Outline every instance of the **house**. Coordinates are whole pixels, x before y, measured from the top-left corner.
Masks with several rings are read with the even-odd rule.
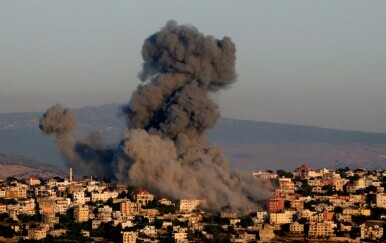
[[[301,224],[297,222],[290,224],[290,232],[294,234],[303,234],[304,232],[304,224]]]
[[[120,210],[122,213],[123,214],[127,216],[132,215],[138,215],[141,211],[141,205],[140,203],[132,202],[130,200],[126,200],[120,203]]]
[[[183,243],[188,242],[187,235],[187,233],[185,232],[176,232],[178,233],[173,233],[173,237],[176,243]]]
[[[361,239],[369,239],[374,240],[381,239],[383,236],[383,226],[384,222],[380,220],[369,220],[364,223],[365,224],[360,225],[361,237]]]
[[[142,189],[137,191],[136,191],[134,195],[134,198],[138,204],[141,204],[143,206],[154,200],[154,195],[150,194],[147,190]]]
[[[28,239],[31,240],[40,240],[46,238],[47,232],[45,229],[41,228],[31,228],[29,229],[28,230]]]
[[[125,232],[121,232],[123,240],[121,241],[124,243],[135,243],[138,237],[138,233],[136,232],[130,232],[132,231],[128,232],[126,230]]]
[[[284,210],[284,199],[268,199],[266,205],[268,213],[275,213],[280,212]]]
[[[270,229],[266,228],[268,229],[263,229],[259,230],[259,234],[260,240],[259,242],[269,242],[275,237],[274,230],[275,229]]]
[[[332,237],[334,236],[334,232],[333,225],[330,223],[324,223],[318,222],[316,223],[310,223],[308,235],[311,238],[328,237]]]
[[[197,207],[201,205],[205,205],[206,204],[206,200],[200,199],[184,199],[180,200],[180,211],[183,212],[191,212],[197,208]]]
[[[79,223],[80,222],[85,222],[89,220],[89,209],[87,205],[81,205],[83,206],[78,206],[75,208],[73,218],[74,216],[74,221]]]

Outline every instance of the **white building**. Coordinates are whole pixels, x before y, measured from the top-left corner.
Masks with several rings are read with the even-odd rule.
[[[184,200],[180,200],[180,211],[183,212],[191,212],[197,208],[197,207],[201,205],[205,205],[206,204],[206,200],[200,199],[182,199]]]
[[[106,201],[111,198],[115,199],[116,198],[118,197],[118,192],[115,192],[105,191],[101,193],[97,192],[92,192],[91,195],[91,200],[92,202],[101,201],[105,202]]]

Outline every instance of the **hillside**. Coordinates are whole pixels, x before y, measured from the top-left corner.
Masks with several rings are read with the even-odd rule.
[[[32,176],[39,177],[64,176],[68,172],[62,167],[46,164],[33,159],[22,156],[0,153],[0,178],[5,178],[10,176],[18,178],[27,178]]]
[[[338,158],[338,166],[381,168],[386,168],[386,134],[336,130],[316,127],[251,121],[222,118],[215,128],[207,132],[210,145],[222,147],[224,153],[229,159],[233,167],[242,170],[289,169],[293,169],[302,164],[306,164],[312,167],[335,167]],[[12,113],[10,114],[0,114],[0,152],[23,155],[54,165],[64,166],[59,154],[53,143],[53,139],[42,134],[38,127],[38,120],[42,113]],[[115,104],[93,107],[87,107],[76,110],[78,120],[80,124],[81,133],[94,129],[100,131],[108,144],[117,144],[125,129],[124,118],[119,116],[119,105]]]

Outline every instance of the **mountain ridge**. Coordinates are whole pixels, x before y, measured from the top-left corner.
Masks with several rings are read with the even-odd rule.
[[[314,165],[319,167],[336,166],[336,159],[339,166],[361,166],[365,165],[370,168],[378,168],[386,166],[386,133],[380,133],[342,130],[299,125],[235,119],[227,118],[221,118],[216,126],[207,132],[208,141],[210,146],[218,146],[229,159],[232,166],[237,169],[246,171],[262,169],[293,169],[302,164]],[[36,112],[27,112],[23,113],[0,113],[0,152],[4,152],[32,157],[50,164],[64,166],[63,162],[58,151],[54,145],[53,137],[44,136],[38,128],[38,121],[42,113]],[[101,133],[107,144],[116,145],[123,136],[126,127],[124,118],[120,113],[120,104],[107,104],[100,106],[83,107],[75,110],[80,126],[80,133],[86,133],[91,130],[97,130]]]

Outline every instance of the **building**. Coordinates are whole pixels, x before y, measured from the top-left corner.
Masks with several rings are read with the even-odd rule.
[[[275,173],[273,173],[262,171],[255,171],[257,172],[253,172],[252,175],[262,179],[274,179],[278,177],[279,176]]]
[[[301,224],[297,222],[293,223],[290,226],[290,232],[294,234],[303,234],[304,232],[304,224]]]
[[[376,206],[379,207],[386,208],[386,193],[378,193],[380,194],[376,194]]]
[[[129,201],[131,200],[127,200],[122,202],[121,202],[120,206],[120,210],[122,214],[127,216],[132,215],[138,215],[141,211],[141,204],[134,202]]]
[[[32,228],[28,229],[28,239],[31,240],[40,240],[46,238],[47,234],[47,231],[45,229],[41,228]]]
[[[366,239],[377,240],[382,238],[383,236],[383,224],[384,222],[380,220],[369,220],[364,223],[365,224],[360,225],[361,237],[361,239]]]
[[[269,217],[268,212],[266,211],[259,211],[261,212],[256,212],[256,217],[254,221],[257,223],[264,223],[264,222],[268,221]]]
[[[138,204],[141,204],[143,206],[150,202],[154,200],[154,195],[150,194],[147,190],[142,189],[137,191],[136,191],[134,195],[134,198]]]
[[[73,201],[74,203],[82,205],[85,204],[86,200],[85,202],[85,195],[83,191],[77,191],[73,193],[72,198],[73,196]]]
[[[196,209],[197,209],[198,206],[206,204],[206,200],[200,199],[182,199],[184,200],[180,200],[180,211],[183,212],[191,212]]]
[[[259,232],[260,242],[269,242],[275,237],[274,230],[275,229],[268,228],[266,229],[260,229]]]
[[[126,232],[122,232],[122,238],[123,238],[122,242],[125,243],[135,243],[137,239],[138,235],[138,233],[136,232],[128,232],[124,231]]]
[[[48,213],[40,215],[42,216],[42,222],[45,224],[47,224],[51,226],[55,226],[54,225],[59,223],[59,217],[56,217],[55,214],[49,213],[51,214]]]
[[[5,213],[7,212],[6,205],[1,203],[0,204],[0,214]]]
[[[221,212],[221,218],[236,218],[237,216],[237,214],[233,212]]]
[[[287,212],[287,211],[283,213],[273,213],[269,214],[270,219],[270,223],[273,224],[288,224],[293,222],[293,213],[291,212]]]
[[[42,184],[41,183],[41,182],[38,178],[32,177],[30,177],[30,178],[26,180],[26,184],[30,186],[34,186]]]
[[[266,204],[268,213],[275,213],[280,212],[284,210],[284,199],[269,199]]]
[[[176,243],[183,243],[188,242],[187,235],[187,233],[185,232],[176,232],[178,233],[173,233],[173,237]]]
[[[77,206],[74,211],[74,221],[78,223],[81,222],[85,222],[89,220],[89,209],[87,205],[82,205],[84,206]]]
[[[101,193],[97,192],[92,192],[91,194],[91,198],[92,202],[102,201],[104,202],[111,198],[114,199],[118,197],[118,192],[115,192],[105,191]]]
[[[104,207],[100,208],[98,208],[98,220],[99,220],[105,223],[112,221],[112,210],[113,212],[112,208],[106,205]]]
[[[39,199],[38,203],[39,207],[39,210],[40,214],[46,214],[44,213],[50,214],[55,213],[55,211],[56,205],[55,200],[49,199]]]
[[[334,235],[334,231],[333,227],[331,223],[324,223],[319,222],[315,223],[310,223],[308,235],[311,238],[316,238],[323,237],[321,238],[328,237],[333,237]]]

